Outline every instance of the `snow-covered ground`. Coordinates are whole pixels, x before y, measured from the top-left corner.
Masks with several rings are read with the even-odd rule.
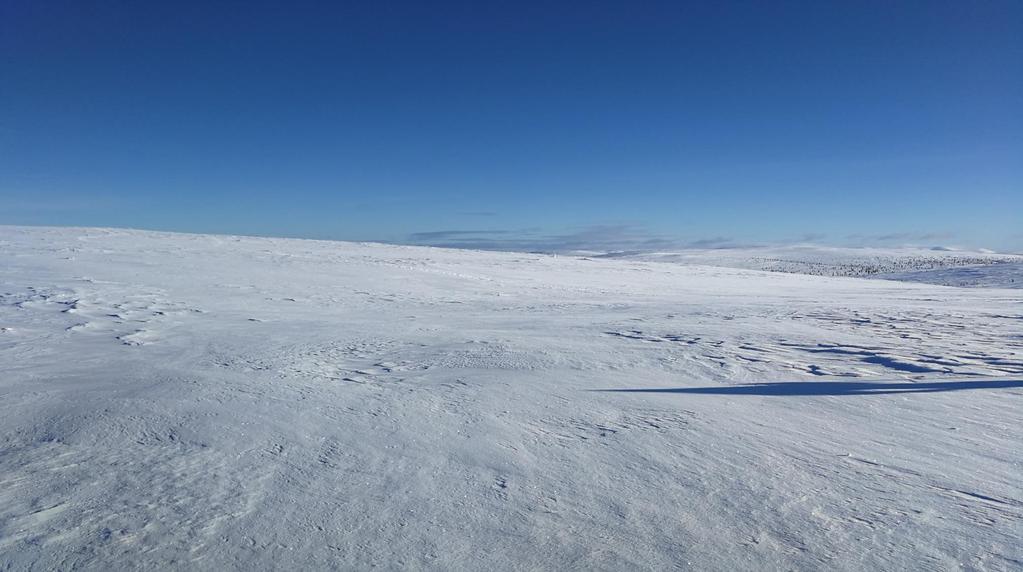
[[[1023,299],[1018,289],[971,288],[682,264],[313,241],[109,230],[0,227],[0,569],[227,569],[422,568],[431,569],[1006,570],[1023,568]]]
[[[827,276],[854,276],[918,282],[965,287],[994,287],[1023,288],[1023,255],[935,248],[904,247],[894,248],[866,248],[830,247],[814,245],[788,245],[740,248],[694,249],[672,252],[618,252],[599,254],[593,257],[699,265],[706,265]]]

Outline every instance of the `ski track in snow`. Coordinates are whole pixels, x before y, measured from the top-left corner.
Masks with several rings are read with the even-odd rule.
[[[1023,301],[1019,290],[941,286],[615,259],[606,260],[364,244],[115,230],[0,227],[0,427],[0,569],[233,569],[416,568],[446,570],[509,569],[657,569],[1010,570],[1023,568]]]

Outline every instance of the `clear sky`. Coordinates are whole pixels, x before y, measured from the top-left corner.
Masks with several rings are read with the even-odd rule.
[[[400,2],[176,2],[0,0],[0,224],[80,225],[520,248],[586,247],[629,248],[801,241],[843,244],[941,244],[1023,251],[1023,1],[743,2]]]

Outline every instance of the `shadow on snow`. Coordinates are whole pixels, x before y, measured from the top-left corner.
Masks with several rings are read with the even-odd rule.
[[[972,381],[922,382],[855,382],[833,381],[777,382],[727,386],[679,388],[632,388],[595,390],[609,392],[697,394],[778,396],[829,396],[852,395],[871,395],[901,393],[923,393],[968,390],[973,389],[994,389],[1023,388],[1023,380],[978,380]]]

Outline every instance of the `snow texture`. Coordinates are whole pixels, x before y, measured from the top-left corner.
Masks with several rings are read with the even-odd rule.
[[[811,245],[792,245],[787,246],[719,249],[697,249],[678,252],[619,252],[596,254],[595,258],[609,258],[731,267],[826,276],[853,276],[928,283],[964,287],[996,287],[1023,288],[1023,255],[1001,254],[985,251],[966,251],[940,247],[862,248],[826,247]]]
[[[283,239],[191,235],[119,230],[0,227],[0,568],[13,570],[90,569],[423,569],[1010,570],[1023,568],[1023,300],[1018,289],[971,288],[616,258],[602,259]],[[733,251],[732,260],[757,258],[758,253]]]

